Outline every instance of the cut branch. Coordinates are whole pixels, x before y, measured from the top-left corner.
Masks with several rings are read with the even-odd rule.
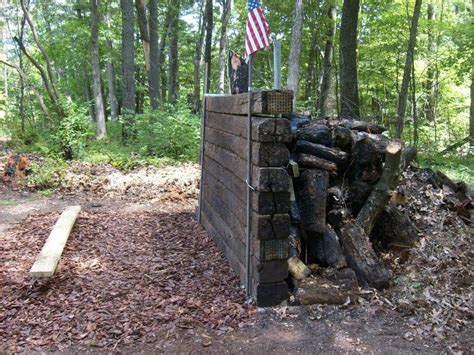
[[[396,188],[398,182],[400,171],[400,163],[402,148],[403,146],[400,140],[394,140],[388,145],[386,151],[386,161],[382,175],[371,194],[362,208],[357,217],[356,221],[364,230],[367,235],[369,235],[378,217],[390,199],[392,191]]]

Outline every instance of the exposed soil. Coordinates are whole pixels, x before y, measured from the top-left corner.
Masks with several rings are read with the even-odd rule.
[[[199,171],[197,166],[189,164],[161,169],[145,168],[124,174],[112,167],[75,163],[59,192],[47,198],[30,191],[13,191],[10,185],[0,185],[0,259],[2,267],[0,273],[0,349],[10,353],[35,351],[94,352],[212,352],[225,353],[270,351],[280,353],[296,352],[311,353],[343,352],[364,353],[434,353],[472,351],[472,269],[471,236],[464,225],[458,225],[456,215],[439,205],[421,213],[419,208],[408,211],[427,225],[419,226],[421,234],[432,237],[434,227],[440,236],[413,252],[407,263],[401,264],[393,254],[384,256],[395,272],[394,287],[383,293],[363,289],[354,304],[343,306],[323,306],[291,307],[284,305],[270,309],[262,309],[247,305],[237,279],[218,250],[194,219]],[[81,204],[83,209],[69,240],[55,276],[48,283],[29,280],[28,271],[61,210],[68,204]],[[422,192],[409,206],[416,206],[416,200],[426,207],[428,195],[417,184],[406,188]],[[440,224],[436,213],[446,213],[445,222]]]

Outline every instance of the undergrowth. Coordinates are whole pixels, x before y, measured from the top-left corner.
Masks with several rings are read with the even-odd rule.
[[[458,155],[459,154],[444,155],[426,152],[418,154],[417,160],[420,166],[430,168],[434,170],[440,170],[453,180],[461,180],[474,185],[474,154]]]
[[[120,170],[129,170],[144,166],[154,166],[159,167],[187,161],[197,161],[199,152],[200,126],[200,118],[184,107],[167,106],[158,111],[144,113],[135,116],[134,137],[124,144],[122,137],[122,122],[107,122],[107,138],[97,141],[94,136],[95,125],[88,119],[85,108],[75,108],[55,129],[36,127],[21,131],[16,127],[10,128],[11,139],[8,143],[13,152],[37,154],[44,158],[38,163],[33,162],[31,168],[32,173],[27,184],[41,190],[50,190],[58,187],[68,168],[68,160],[79,160],[96,164],[107,163]]]

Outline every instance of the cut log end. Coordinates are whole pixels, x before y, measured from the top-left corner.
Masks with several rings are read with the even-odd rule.
[[[392,154],[396,154],[402,150],[403,148],[403,143],[399,140],[393,140],[388,144],[386,149],[387,153]]]

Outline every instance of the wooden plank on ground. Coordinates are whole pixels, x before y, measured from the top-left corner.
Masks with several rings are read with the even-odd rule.
[[[68,206],[61,215],[52,230],[42,249],[35,262],[30,270],[30,276],[37,278],[44,277],[49,277],[53,276],[62,253],[76,219],[81,211],[81,206]]]
[[[258,91],[252,93],[252,112],[255,114],[284,114],[292,112],[292,103],[293,93],[289,90],[279,91],[271,90],[269,91]],[[215,96],[206,96],[206,111],[242,115],[246,115],[248,111],[248,93],[243,94]]]

